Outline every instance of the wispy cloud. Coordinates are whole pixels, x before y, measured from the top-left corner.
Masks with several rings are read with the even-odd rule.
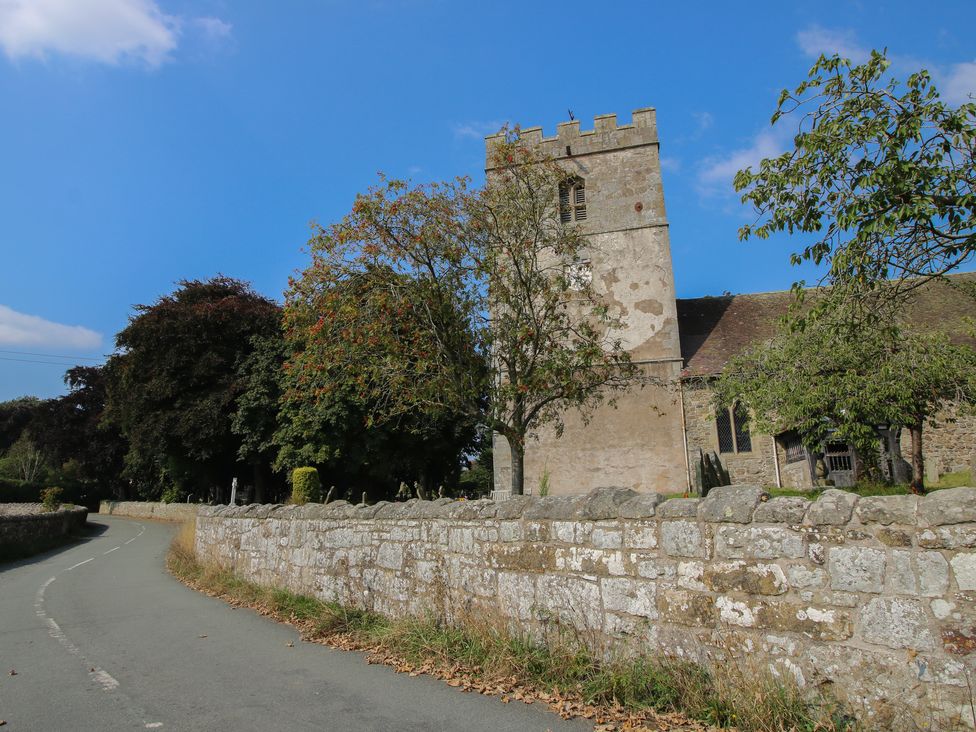
[[[210,40],[227,38],[232,30],[231,25],[215,17],[185,18],[164,13],[154,0],[0,0],[0,46],[10,59],[36,58],[45,59],[53,54],[71,56],[113,65],[136,61],[153,69],[171,59],[184,29]]]
[[[955,64],[944,71],[934,72],[941,97],[946,101],[952,104],[960,104],[972,101],[976,93],[976,60]]]
[[[870,50],[862,46],[857,40],[855,32],[849,29],[828,29],[818,25],[812,25],[798,32],[796,38],[799,47],[806,55],[815,58],[822,54],[829,55],[837,54],[856,63],[862,63],[870,57]]]
[[[454,136],[459,139],[474,139],[481,140],[485,137],[498,132],[506,123],[502,121],[493,120],[489,121],[458,123],[454,125]]]
[[[681,170],[682,166],[682,162],[679,158],[673,157],[665,156],[660,158],[660,165],[663,170],[670,172],[677,172]]]
[[[93,330],[80,326],[65,325],[47,320],[38,316],[21,313],[6,306],[0,304],[0,346],[41,347],[53,349],[69,349],[92,350],[102,346],[102,336]]]
[[[889,53],[888,57],[894,70],[905,75],[912,73],[922,68],[927,68],[933,76],[942,99],[951,104],[960,104],[970,101],[972,95],[976,95],[976,60],[941,66],[910,55]],[[836,53],[857,63],[861,63],[867,60],[870,54],[870,50],[859,42],[853,29],[826,29],[816,24],[798,32],[796,36],[797,43],[802,52],[813,59],[821,54],[830,55]]]
[[[700,193],[707,196],[731,193],[733,189],[732,182],[736,172],[748,167],[756,168],[760,160],[777,156],[787,149],[787,133],[781,128],[772,128],[761,131],[754,136],[747,146],[734,150],[726,155],[714,156],[705,159],[701,162],[697,177],[697,186]]]

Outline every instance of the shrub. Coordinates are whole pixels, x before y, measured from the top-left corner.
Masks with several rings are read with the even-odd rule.
[[[63,492],[61,488],[57,487],[51,487],[41,491],[41,500],[43,505],[44,511],[49,512],[57,511],[61,506],[61,500]]]
[[[303,505],[310,502],[321,503],[323,499],[321,483],[317,469],[313,467],[302,467],[292,470],[292,504]]]

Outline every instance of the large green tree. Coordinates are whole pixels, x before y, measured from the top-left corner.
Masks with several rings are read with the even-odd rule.
[[[247,283],[221,276],[206,280],[181,281],[176,291],[149,305],[138,305],[127,326],[116,337],[118,352],[109,359],[108,415],[129,441],[126,473],[145,497],[158,497],[165,488],[219,498],[242,467],[239,463],[242,438],[231,427],[238,400],[246,384],[240,368],[254,349],[255,337],[273,337],[280,327],[280,308],[274,302],[254,292]]]
[[[794,124],[793,149],[736,174],[735,187],[757,212],[758,220],[739,229],[740,238],[767,237],[778,231],[802,236],[805,245],[792,256],[795,264],[806,260],[828,267],[824,283],[832,285],[832,301],[843,301],[848,317],[874,316],[899,306],[913,289],[972,260],[976,250],[976,103],[952,106],[941,99],[928,71],[915,72],[902,84],[890,76],[888,58],[875,51],[867,62],[859,66],[837,56],[820,58],[801,85],[781,93],[772,125]]]
[[[40,403],[31,430],[34,440],[52,463],[62,469],[69,465],[71,477],[84,483],[92,491],[89,495],[113,495],[121,500],[127,497],[127,483],[122,476],[128,444],[118,428],[105,420],[107,393],[106,369],[99,366],[76,366],[66,372],[64,380],[70,391],[66,395]]]
[[[809,446],[818,447],[829,437],[850,441],[864,451],[877,443],[878,428],[891,426],[908,429],[911,436],[912,489],[924,492],[923,428],[976,405],[976,353],[971,346],[952,343],[944,333],[919,333],[875,321],[851,321],[834,311],[812,317],[802,331],[785,327],[777,337],[731,360],[714,386],[718,404],[727,406],[738,401],[747,407],[757,428],[770,434],[795,429]]]
[[[386,421],[414,412],[467,416],[506,436],[512,454],[512,493],[522,493],[525,438],[545,423],[559,429],[566,409],[588,410],[630,383],[635,371],[615,334],[617,324],[593,290],[590,279],[575,272],[585,241],[578,228],[561,222],[558,194],[567,174],[554,161],[537,157],[514,137],[494,150],[496,167],[485,190],[471,190],[465,180],[413,187],[401,181],[386,181],[357,198],[350,214],[339,223],[319,230],[309,243],[312,262],[288,292],[285,312],[286,336],[297,344],[288,368],[294,380],[293,397],[328,393],[336,373],[346,374],[375,421]]]

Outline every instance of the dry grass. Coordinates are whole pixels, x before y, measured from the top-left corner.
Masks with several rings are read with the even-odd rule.
[[[503,700],[543,701],[564,717],[585,717],[598,725],[597,730],[702,730],[720,728],[757,732],[855,730],[852,721],[842,718],[825,699],[805,699],[794,685],[786,684],[766,672],[748,671],[731,664],[714,671],[677,659],[644,656],[608,661],[596,658],[571,634],[554,632],[544,645],[524,635],[517,635],[484,618],[473,618],[456,625],[447,625],[432,617],[392,620],[379,615],[248,582],[228,570],[198,562],[194,554],[192,523],[182,526],[167,557],[171,573],[194,588],[238,606],[245,606],[298,628],[305,640],[366,652],[369,661],[388,663],[401,672],[431,674],[454,686],[501,696]]]

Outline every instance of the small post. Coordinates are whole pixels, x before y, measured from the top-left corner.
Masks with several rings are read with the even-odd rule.
[[[237,491],[237,487],[238,481],[237,477],[233,477],[232,480],[231,493],[229,505],[233,506],[236,505]]]

